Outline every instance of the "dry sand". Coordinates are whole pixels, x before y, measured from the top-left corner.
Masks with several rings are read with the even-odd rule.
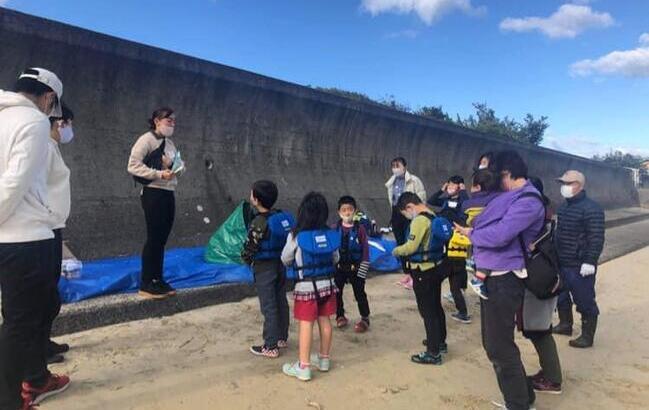
[[[500,400],[493,371],[481,348],[477,298],[468,293],[468,303],[476,321],[469,326],[448,319],[450,353],[442,367],[415,365],[408,357],[422,348],[423,324],[417,312],[413,293],[393,285],[399,275],[387,275],[371,279],[367,285],[373,312],[371,332],[359,336],[350,329],[334,332],[333,369],[328,373],[317,373],[310,383],[299,382],[280,373],[281,364],[296,357],[295,328],[291,328],[290,348],[276,360],[253,357],[248,351],[249,344],[260,341],[261,320],[256,299],[201,309],[169,317],[122,324],[69,335],[59,339],[73,346],[65,364],[53,366],[52,371],[70,374],[73,383],[68,392],[43,404],[42,409],[310,409],[392,409],[491,409],[490,400]],[[564,393],[559,396],[538,395],[536,409],[632,409],[649,408],[649,298],[647,294],[649,287],[649,247],[601,266],[598,286],[598,298],[602,312],[595,347],[586,351],[567,347],[568,337],[557,337],[564,372]],[[518,335],[518,340],[528,372],[537,372],[538,365],[532,344]],[[351,317],[357,319],[357,310],[349,291],[345,300]],[[446,302],[447,315],[455,310]]]

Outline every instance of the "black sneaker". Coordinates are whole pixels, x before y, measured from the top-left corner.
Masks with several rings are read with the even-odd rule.
[[[443,343],[445,342],[441,343],[440,342],[439,348],[439,352],[442,354],[447,354],[448,352],[448,347],[447,343]]]
[[[411,356],[411,361],[415,363],[421,364],[434,365],[442,365],[442,355],[440,354],[435,355],[435,356],[428,352],[423,352],[418,354]]]
[[[166,290],[167,295],[171,296],[175,296],[177,294],[176,290],[163,280],[162,279],[159,283],[161,287],[165,292]]]
[[[254,345],[250,347],[250,351],[253,355],[265,357],[270,358],[278,358],[280,354],[278,348],[267,348],[266,346],[260,345]]]
[[[47,357],[47,364],[54,364],[63,363],[65,360],[64,356],[60,354],[54,354]]]
[[[70,347],[68,344],[59,344],[51,340],[48,343],[48,355],[52,355],[61,354],[65,353],[69,351]]]
[[[160,282],[152,282],[149,284],[143,284],[140,288],[138,294],[142,297],[148,299],[166,299],[169,295],[167,290],[161,286]]]
[[[468,314],[464,314],[457,312],[458,313],[453,313],[451,316],[452,319],[464,324],[468,324],[472,323],[471,318]]]

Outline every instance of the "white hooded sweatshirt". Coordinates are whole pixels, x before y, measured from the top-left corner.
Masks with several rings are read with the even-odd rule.
[[[0,90],[0,243],[20,243],[44,240],[53,238],[51,212],[48,206],[47,195],[47,170],[50,133],[49,119],[28,99],[20,94]]]

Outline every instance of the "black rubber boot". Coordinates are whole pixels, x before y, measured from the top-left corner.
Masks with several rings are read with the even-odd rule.
[[[580,336],[576,339],[569,341],[569,346],[577,348],[587,348],[592,347],[596,330],[597,324],[597,316],[587,317],[582,315],[582,332]]]
[[[555,334],[563,335],[572,336],[573,332],[573,318],[572,309],[558,309],[559,320],[559,324],[553,327],[552,332]]]

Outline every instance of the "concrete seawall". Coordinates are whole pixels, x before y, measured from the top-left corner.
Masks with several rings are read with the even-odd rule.
[[[74,252],[84,259],[137,253],[143,241],[144,229],[137,189],[125,169],[131,145],[146,129],[146,118],[155,107],[166,104],[177,109],[178,122],[175,139],[188,166],[177,193],[177,217],[170,247],[203,245],[240,199],[247,197],[251,181],[266,177],[279,183],[281,207],[294,209],[307,190],[320,190],[333,202],[342,193],[355,195],[363,208],[382,223],[387,223],[389,212],[384,184],[388,176],[388,161],[397,154],[407,157],[412,171],[422,178],[430,194],[451,174],[470,175],[470,168],[481,152],[515,147],[528,159],[532,174],[542,177],[552,199],[559,200],[558,188],[550,181],[570,167],[582,170],[591,182],[587,191],[607,208],[637,206],[639,197],[626,170],[550,150],[510,144],[455,126],[320,92],[309,88],[0,8],[0,88],[10,88],[19,72],[27,66],[45,66],[60,75],[65,87],[64,98],[76,113],[75,130],[78,139],[61,150],[72,173],[73,211],[65,234]]]

